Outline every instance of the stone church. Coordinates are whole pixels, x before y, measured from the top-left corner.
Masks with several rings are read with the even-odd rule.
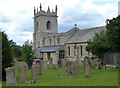
[[[57,6],[55,7],[55,11],[52,10],[52,13],[49,7],[48,6],[48,10],[46,11],[43,10],[41,4],[39,9],[34,8],[34,25],[33,42],[33,49],[35,50],[35,54],[36,58],[40,58],[48,61],[52,59],[52,60],[54,64],[58,63],[58,60],[61,59],[73,60],[77,59],[84,60],[82,59],[86,56],[91,56],[90,52],[87,52],[86,49],[87,41],[93,38],[94,34],[99,32],[103,30],[106,30],[105,26],[99,27],[90,28],[82,30],[80,30],[75,24],[75,27],[70,29],[69,31],[62,33],[58,33],[58,22],[57,17],[58,19],[57,12]]]

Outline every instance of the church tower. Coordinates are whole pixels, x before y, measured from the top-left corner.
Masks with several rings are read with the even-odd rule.
[[[57,13],[57,6],[56,4],[55,11],[51,10],[53,11],[51,13],[50,9],[48,5],[48,10],[46,11],[42,10],[42,7],[40,2],[40,6],[39,9],[34,7],[34,19],[33,17],[34,21],[34,26],[33,41],[33,49],[37,48],[37,47],[41,46],[41,45],[40,41],[47,35],[58,33],[58,25],[57,16],[58,18]]]

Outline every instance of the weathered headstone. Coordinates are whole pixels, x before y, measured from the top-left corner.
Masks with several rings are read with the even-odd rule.
[[[66,67],[65,74],[70,74],[71,70],[71,62],[69,61],[66,62]]]
[[[16,76],[15,77],[14,67],[10,67],[5,69],[6,71],[6,85],[9,86],[13,85],[17,85]]]
[[[67,63],[66,59],[62,59],[62,67],[65,67],[66,65],[66,61]]]
[[[42,62],[42,67],[43,69],[47,69],[48,67],[47,66],[47,62],[48,61],[44,60]]]
[[[54,65],[53,67],[53,61],[51,60],[49,60],[49,69],[53,69]]]
[[[58,61],[58,66],[61,67],[62,67],[62,60],[60,58]]]
[[[28,64],[27,63],[23,61],[23,62],[18,61],[14,61],[14,66],[20,68],[18,67],[25,66],[26,68],[27,70],[28,68]]]
[[[80,70],[78,61],[76,59],[73,63],[73,69],[75,74],[80,73],[80,71],[78,70]]]
[[[35,64],[37,65],[33,65],[32,68],[32,77],[33,79],[37,79],[39,75],[39,70],[40,72],[39,68],[40,69],[39,65]]]
[[[27,75],[27,70],[25,66],[24,65],[20,67],[19,68],[19,82],[23,82],[26,81]]]
[[[91,75],[91,68],[89,58],[86,56],[84,59],[84,77],[90,77]]]

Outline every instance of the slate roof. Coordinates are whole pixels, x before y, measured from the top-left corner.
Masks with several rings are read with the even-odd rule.
[[[45,52],[43,53],[48,52],[54,52],[64,47],[60,45],[58,46],[51,46],[47,47],[49,46],[37,48],[37,51],[40,52]]]
[[[97,27],[86,29],[81,30],[77,31],[76,32],[68,41],[65,42],[68,43],[81,43],[86,42],[91,39],[92,39],[95,34],[95,33],[99,32],[103,30],[107,30],[105,26],[101,26],[103,27]]]

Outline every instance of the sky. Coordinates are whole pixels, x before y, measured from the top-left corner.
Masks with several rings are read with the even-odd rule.
[[[65,32],[73,28],[76,23],[79,29],[83,29],[101,26],[104,26],[105,24],[105,20],[108,19],[112,19],[112,18],[117,16],[118,14],[118,1],[120,0],[0,0],[0,29],[1,29],[7,33],[9,39],[11,39],[17,43],[18,45],[22,45],[25,41],[29,40],[31,41],[33,40],[34,22],[33,17],[34,13],[33,12],[34,6],[39,8],[40,2],[42,5],[42,9],[46,11],[49,5],[51,12],[53,8],[54,12],[56,4],[58,7],[58,31],[61,32]]]

